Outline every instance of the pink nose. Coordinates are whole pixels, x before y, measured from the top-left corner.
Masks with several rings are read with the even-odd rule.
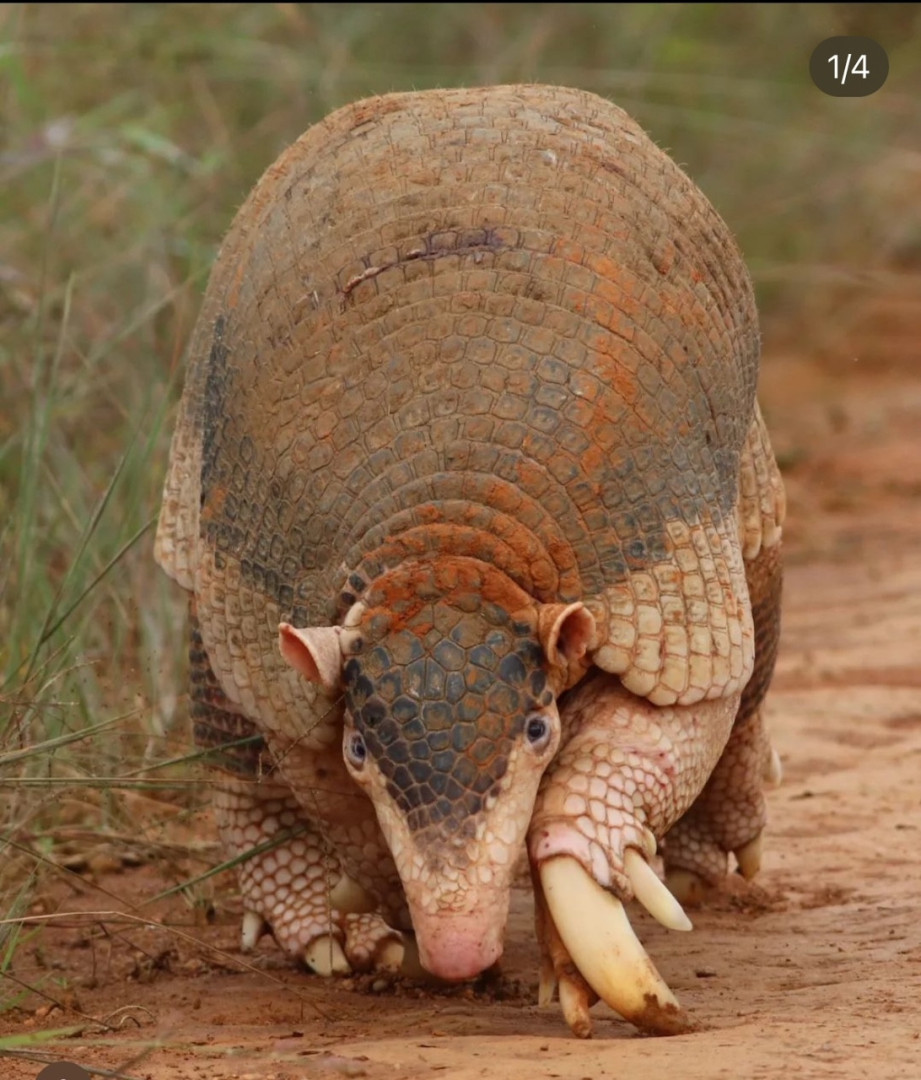
[[[434,975],[445,980],[461,980],[474,977],[493,965],[502,956],[503,946],[501,932],[492,927],[476,926],[474,918],[465,919],[456,917],[438,925],[437,921],[429,934],[416,928],[420,960],[423,966]]]

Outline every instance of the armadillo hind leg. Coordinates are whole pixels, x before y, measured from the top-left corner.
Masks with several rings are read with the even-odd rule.
[[[746,567],[755,625],[755,669],[741,699],[731,736],[710,778],[695,802],[665,837],[663,854],[669,887],[682,902],[699,902],[709,888],[725,878],[729,852],[734,853],[739,872],[749,880],[760,870],[761,837],[766,821],[764,787],[781,781],[780,759],[771,746],[764,720],[764,702],[773,671],[779,638],[782,571],[780,543],[764,548]]]
[[[740,874],[751,879],[760,869],[761,835],[767,820],[763,790],[766,783],[779,780],[779,765],[764,727],[761,709],[757,709],[744,723],[736,726],[714,772],[694,804],[665,837],[663,851],[667,882],[671,891],[683,903],[700,903],[709,888],[718,884],[727,874],[728,853],[734,853]]]
[[[265,743],[252,722],[236,710],[223,693],[203,646],[193,605],[190,618],[190,666],[192,713],[196,744],[205,751],[216,778],[213,804],[222,845],[229,859],[240,859],[238,875],[244,906],[241,944],[244,951],[250,951],[264,932],[271,932],[281,947],[319,974],[327,975],[355,970],[397,970],[404,961],[404,937],[370,909],[374,905],[366,893],[343,873],[338,857],[303,810],[285,782],[265,774],[272,768]]]

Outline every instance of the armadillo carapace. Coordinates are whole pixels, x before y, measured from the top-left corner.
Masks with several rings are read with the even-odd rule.
[[[259,849],[241,865],[246,947],[268,926],[282,946],[322,973],[412,964],[448,980],[475,976],[500,958],[515,864],[527,849],[536,891],[542,1000],[558,989],[571,1028],[585,1035],[596,994],[648,1030],[677,1030],[686,1020],[630,930],[621,903],[635,897],[670,927],[690,925],[650,862],[661,842],[667,880],[683,898],[724,875],[730,851],[748,876],[758,868],[764,779],[776,771],[759,711],[773,665],[779,621],[781,485],[755,397],[760,342],[750,281],[730,232],[694,184],[620,109],[588,93],[542,85],[389,94],[342,108],[308,131],[269,168],[239,212],[217,258],[194,335],[159,525],[157,560],[192,595],[192,706],[197,738],[222,769],[216,803],[222,839],[233,854]]]

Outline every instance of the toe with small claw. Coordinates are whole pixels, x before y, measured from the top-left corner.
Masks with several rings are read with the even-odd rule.
[[[259,912],[252,910],[245,910],[241,928],[241,951],[245,953],[251,953],[263,935],[271,932],[269,925]]]

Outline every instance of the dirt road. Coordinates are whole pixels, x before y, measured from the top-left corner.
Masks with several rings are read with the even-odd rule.
[[[111,924],[105,936],[66,924],[27,946],[19,976],[39,979],[65,1010],[29,998],[0,1032],[77,1026],[81,1033],[42,1049],[42,1055],[156,1080],[324,1077],[578,1078],[589,1077],[834,1077],[840,1080],[921,1076],[921,462],[921,382],[900,373],[842,376],[812,365],[775,360],[764,365],[763,395],[790,492],[784,640],[769,709],[773,736],[786,768],[783,787],[772,793],[764,869],[754,886],[735,880],[694,917],[693,934],[670,934],[636,912],[635,925],[666,980],[702,1026],[697,1033],[670,1039],[646,1039],[599,1007],[595,1039],[582,1043],[569,1035],[556,1009],[539,1010],[536,1002],[536,957],[527,896],[517,896],[503,983],[443,996],[414,988],[386,989],[373,983],[327,985],[287,969],[264,941],[257,971],[238,970],[235,921],[224,907],[215,926],[193,929],[187,908],[174,899],[156,910],[186,923],[186,933],[228,951],[227,959],[164,930]],[[112,910],[118,898],[135,902],[165,886],[158,867],[95,874],[108,897],[87,884],[77,890],[58,884],[44,901],[65,910]],[[0,1069],[11,1080],[36,1077],[41,1065],[6,1059]]]

